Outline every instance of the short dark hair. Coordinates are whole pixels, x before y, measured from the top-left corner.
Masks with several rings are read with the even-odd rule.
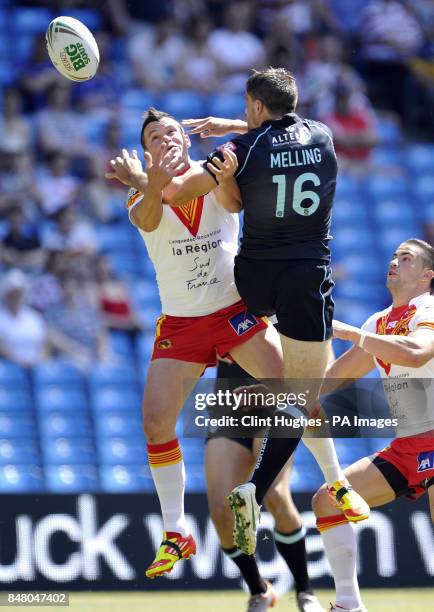
[[[143,148],[146,148],[144,142],[144,133],[145,129],[150,123],[159,121],[163,118],[168,118],[176,120],[173,116],[166,112],[158,110],[154,107],[149,107],[147,111],[143,114],[143,122],[141,130],[140,140]]]
[[[417,246],[421,250],[424,264],[425,267],[429,269],[434,271],[434,248],[430,244],[423,240],[415,238],[407,239],[403,244],[407,244]],[[430,288],[432,294],[434,291],[434,277],[431,281]]]
[[[287,70],[283,68],[274,68],[270,67],[262,71],[254,71],[247,81],[246,86],[246,93],[250,95],[252,99],[259,100],[264,104],[271,113],[278,114],[282,116],[288,113],[294,112],[297,104],[298,94],[298,90],[294,76]]]

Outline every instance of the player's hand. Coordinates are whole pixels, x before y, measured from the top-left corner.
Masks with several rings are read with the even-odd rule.
[[[258,383],[250,385],[237,387],[232,393],[235,396],[239,397],[238,401],[239,405],[238,409],[242,411],[247,411],[259,408],[264,408],[263,404],[258,400],[271,391],[263,384]]]
[[[186,164],[179,149],[175,147],[168,149],[167,143],[163,143],[158,153],[154,158],[147,152],[145,152],[146,166],[147,174],[149,183],[149,187],[161,191],[171,182],[172,178],[176,176],[186,168]]]
[[[348,340],[353,342],[356,340],[355,335],[360,335],[360,330],[353,326],[344,323],[337,320],[333,320],[333,337],[339,339],[344,340]]]
[[[234,132],[234,121],[227,119],[214,117],[209,117],[198,119],[186,119],[181,122],[183,126],[187,128],[187,133],[190,135],[195,134],[199,134],[201,138],[218,137],[225,136]]]
[[[212,157],[212,163],[208,162],[207,167],[214,175],[219,185],[223,186],[225,182],[232,178],[238,167],[238,161],[236,155],[229,149],[223,149],[223,153],[224,161],[222,161],[217,157]]]
[[[135,187],[138,180],[144,175],[141,161],[138,157],[136,150],[133,150],[131,156],[126,149],[122,149],[122,156],[118,156],[110,161],[112,172],[104,174],[107,179],[116,179],[130,187]]]

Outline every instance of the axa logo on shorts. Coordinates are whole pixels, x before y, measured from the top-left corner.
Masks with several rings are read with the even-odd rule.
[[[229,323],[239,337],[258,324],[257,319],[251,313],[247,312],[241,312],[229,319]]]
[[[420,473],[425,471],[434,469],[434,451],[424,451],[426,452],[419,453],[417,457],[418,465],[417,472]]]

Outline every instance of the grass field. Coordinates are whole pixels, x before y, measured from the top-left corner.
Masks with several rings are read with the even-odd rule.
[[[179,591],[181,592],[143,593],[132,592],[120,593],[71,593],[69,610],[84,612],[104,611],[111,612],[157,612],[165,610],[172,612],[236,612],[243,612],[246,608],[247,594],[236,591],[211,591],[191,592]],[[362,595],[366,606],[369,612],[421,612],[434,610],[434,588],[432,589],[419,589],[363,590]],[[284,594],[272,612],[292,612],[297,610],[293,596]],[[333,591],[317,591],[321,603],[326,607],[333,598]],[[53,612],[53,608],[43,607],[44,610]]]

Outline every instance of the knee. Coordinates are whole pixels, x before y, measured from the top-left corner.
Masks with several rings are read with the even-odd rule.
[[[289,490],[283,487],[281,483],[275,485],[273,484],[268,491],[264,499],[264,503],[267,510],[274,516],[275,516],[284,511],[288,503],[289,497]]]
[[[171,437],[167,438],[169,430],[167,422],[164,418],[164,412],[157,404],[151,405],[144,403],[143,410],[143,428],[146,439],[149,444],[157,444],[166,442]]]
[[[324,484],[313,496],[312,501],[312,507],[314,514],[318,517],[323,515],[326,510],[330,507],[329,502],[327,491]]]
[[[209,500],[210,511],[211,517],[217,530],[219,534],[226,533],[231,534],[233,529],[233,516],[231,510],[229,506],[229,502],[224,498],[215,498]]]

